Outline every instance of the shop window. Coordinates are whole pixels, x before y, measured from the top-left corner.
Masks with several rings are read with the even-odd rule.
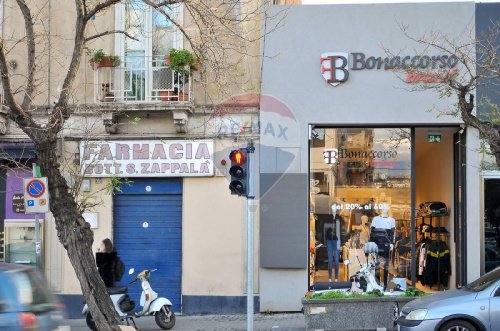
[[[333,282],[354,281],[357,291],[361,292],[367,289],[366,281],[359,278],[361,269],[367,265],[378,285],[388,290],[406,289],[415,278],[417,287],[428,292],[449,288],[452,263],[449,241],[452,230],[450,208],[453,204],[453,130],[443,130],[442,144],[431,143],[427,138],[429,129],[414,129],[415,143],[411,142],[412,132],[411,128],[315,128],[314,132],[321,132],[324,144],[311,141],[310,162],[311,182],[310,207],[310,285]],[[412,221],[412,180],[415,181],[416,193],[415,198],[417,211]],[[412,165],[412,145],[415,150],[415,161]],[[412,260],[417,267],[411,271]],[[415,175],[412,179],[412,169]]]
[[[32,265],[36,265],[36,256],[35,233],[35,225],[34,221],[29,220],[6,220],[5,225],[5,262],[10,263]],[[43,227],[40,223],[40,233],[43,233]],[[43,237],[41,237],[42,246],[43,244]]]

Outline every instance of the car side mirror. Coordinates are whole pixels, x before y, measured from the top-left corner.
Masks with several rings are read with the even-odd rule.
[[[6,302],[2,301],[0,301],[0,312],[3,312],[7,310],[8,308],[8,304]]]
[[[496,297],[500,297],[500,286],[496,291],[494,296]]]

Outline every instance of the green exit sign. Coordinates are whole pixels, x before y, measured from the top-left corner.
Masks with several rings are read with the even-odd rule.
[[[441,143],[442,138],[441,133],[429,133],[428,136],[428,142],[431,143]]]

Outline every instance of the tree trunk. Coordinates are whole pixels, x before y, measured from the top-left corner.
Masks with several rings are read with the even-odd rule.
[[[120,320],[104,284],[97,270],[92,248],[93,240],[93,233],[88,223],[86,223],[78,209],[73,197],[69,194],[67,184],[59,169],[58,159],[56,155],[56,135],[51,132],[46,132],[47,135],[53,135],[53,137],[47,137],[43,143],[35,143],[36,151],[43,175],[48,178],[48,186],[50,201],[50,209],[55,219],[58,238],[66,250],[71,263],[75,271],[93,318],[99,330],[119,330]]]
[[[500,149],[495,150],[497,151],[492,150],[493,153],[495,158],[497,168],[500,170]],[[500,142],[499,143],[500,145]]]
[[[473,114],[474,106],[474,95],[470,91],[470,87],[464,86],[459,90],[458,97],[458,105],[462,119],[466,125],[476,128],[480,134],[480,138],[484,140],[488,143],[491,152],[495,158],[495,162],[498,169],[500,169],[500,130],[494,125],[490,123],[481,121],[480,119]],[[469,96],[469,100],[467,100],[467,96]]]

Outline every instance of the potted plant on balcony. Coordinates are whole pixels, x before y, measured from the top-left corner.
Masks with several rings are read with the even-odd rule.
[[[167,63],[172,70],[176,72],[184,75],[189,76],[191,72],[199,69],[199,64],[198,60],[193,53],[185,49],[179,50],[172,48],[169,52],[167,59]]]
[[[102,98],[99,100],[102,102],[110,102],[114,101],[114,93],[111,92],[111,90],[112,84],[108,83],[102,83],[101,86],[101,92]]]
[[[179,50],[172,48],[169,52],[166,61],[169,67],[174,73],[174,82],[175,86],[173,94],[178,101],[187,101],[189,97],[188,93],[184,92],[183,87],[186,81],[189,77],[192,72],[199,69],[199,62],[195,55],[191,52],[185,49]],[[167,95],[166,94],[167,98],[162,98],[162,100],[172,100],[172,96],[168,95],[169,91],[166,91]]]
[[[96,50],[89,61],[90,65],[91,65],[92,69],[95,69],[103,67],[116,67],[120,65],[121,61],[119,57],[114,55],[108,55],[102,50],[104,49],[98,49],[100,50]]]

